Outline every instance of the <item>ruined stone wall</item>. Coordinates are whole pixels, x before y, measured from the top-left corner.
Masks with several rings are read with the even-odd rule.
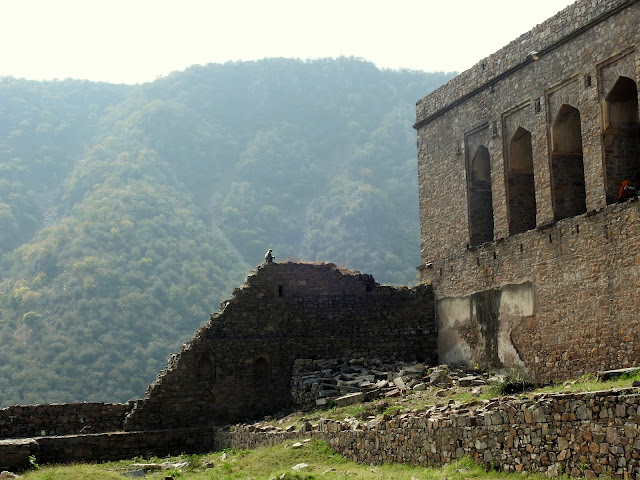
[[[144,400],[138,402],[125,423],[126,430],[155,429],[234,422],[290,405],[291,369],[296,358],[380,358],[435,363],[437,355],[433,297],[430,286],[421,286],[416,288],[379,286],[370,275],[342,270],[331,264],[275,263],[261,266],[250,275],[245,283],[222,308],[171,361],[150,387]]]
[[[166,431],[124,432],[112,432],[84,435],[51,436],[23,439],[0,440],[0,470],[19,471],[30,467],[30,457],[34,457],[39,464],[53,464],[83,462],[95,463],[140,457],[147,458],[173,455],[203,453],[212,451],[215,447],[215,433],[210,427],[199,429],[177,429]]]
[[[83,403],[13,406],[0,409],[0,439],[7,438],[24,438],[57,435],[69,435],[83,433],[98,433],[115,431],[122,429],[125,416],[131,405],[127,404],[116,404],[93,402],[83,402]]]
[[[638,116],[638,84],[640,80],[640,2],[633,0],[579,0],[417,103],[416,115],[422,262],[419,267],[421,283],[432,285],[436,299],[440,362],[527,367],[539,380],[562,379],[595,370],[634,365],[640,356],[640,302],[637,295],[640,276],[640,228],[637,202],[615,205],[617,190],[622,180],[629,179],[640,186],[640,120]],[[477,178],[489,178],[490,190],[478,195]]]
[[[614,478],[638,478],[640,474],[640,439],[638,427],[640,411],[640,397],[635,389],[630,390],[573,394],[541,395],[521,400],[510,397],[495,400],[481,407],[471,404],[451,413],[406,413],[381,421],[359,423],[322,420],[316,425],[305,425],[296,432],[286,432],[273,428],[257,428],[253,426],[240,426],[232,432],[220,432],[216,443],[219,447],[252,448],[303,438],[316,438],[327,441],[335,451],[353,461],[370,464],[398,462],[424,466],[440,466],[467,456],[485,466],[511,472],[526,471],[544,473],[552,477],[564,473],[577,477],[593,478],[600,475],[608,475]]]
[[[328,442],[336,452],[354,461],[371,464],[399,462],[425,466],[440,466],[467,456],[473,458],[477,463],[505,471],[527,471],[545,473],[552,477],[564,473],[577,477],[608,475],[614,478],[637,478],[640,474],[640,396],[635,389],[565,394],[541,394],[528,398],[505,397],[482,404],[452,405],[405,413],[368,422],[322,420],[316,424],[305,423],[297,431],[287,432],[272,426],[239,425],[232,431],[209,428],[110,433],[29,439],[0,440],[0,467],[24,468],[29,466],[29,456],[34,455],[40,463],[94,462],[118,459],[216,451],[230,447],[246,449],[304,438],[317,438]]]

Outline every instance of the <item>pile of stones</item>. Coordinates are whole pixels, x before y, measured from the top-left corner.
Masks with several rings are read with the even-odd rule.
[[[367,401],[381,397],[393,397],[403,395],[410,391],[421,391],[433,386],[442,389],[456,385],[472,387],[478,387],[487,383],[487,375],[477,372],[470,374],[463,369],[453,369],[445,365],[434,367],[426,366],[422,363],[410,362],[388,362],[378,359],[357,359],[325,360],[297,359],[293,367],[291,387],[291,395],[297,408],[306,409],[330,405],[342,406]]]

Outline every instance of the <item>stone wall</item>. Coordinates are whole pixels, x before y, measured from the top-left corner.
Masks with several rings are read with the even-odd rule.
[[[544,473],[553,477],[563,473],[578,477],[593,478],[602,474],[618,478],[638,478],[640,474],[640,438],[638,428],[640,410],[640,396],[635,389],[577,394],[538,395],[520,401],[511,396],[494,400],[481,406],[472,403],[447,411],[451,406],[436,411],[407,413],[383,420],[365,423],[324,420],[315,425],[306,424],[293,433],[272,427],[239,426],[232,432],[219,432],[217,442],[218,447],[253,448],[301,438],[317,438],[327,441],[335,451],[353,461],[371,464],[398,462],[424,466],[440,466],[467,456],[484,466],[512,472],[526,471]]]
[[[429,121],[440,112],[451,108],[477,93],[479,89],[487,87],[487,83],[500,79],[534,60],[529,53],[537,52],[539,56],[552,51],[567,42],[571,42],[596,22],[608,18],[619,9],[624,9],[635,2],[635,0],[578,0],[553,17],[538,25],[528,32],[524,33],[496,52],[485,58],[480,60],[471,68],[462,73],[417,102],[416,126]],[[610,37],[616,39],[620,45],[628,45],[627,37],[638,32],[628,32],[632,23],[620,22],[615,30],[610,31]],[[589,44],[598,42],[587,32],[587,36],[581,39]],[[561,80],[561,71],[557,70],[549,80]],[[585,45],[584,49],[595,49],[596,45]],[[517,91],[512,91],[514,97],[521,94]],[[519,85],[521,89],[527,85]]]
[[[414,288],[379,286],[371,276],[340,269],[331,264],[273,263],[261,266],[251,273],[242,287],[235,290],[233,296],[178,354],[174,355],[166,368],[149,388],[144,400],[138,402],[125,422],[126,430],[161,429],[233,422],[273,411],[291,404],[290,386],[292,366],[296,358],[319,359],[348,359],[361,357],[436,363],[437,355],[433,296],[430,286]]]
[[[162,430],[138,432],[116,432],[88,435],[50,436],[33,439],[0,440],[0,468],[28,468],[30,455],[34,455],[39,463],[96,462],[118,459],[213,451],[229,447],[240,448],[253,448],[301,438],[316,438],[326,441],[339,453],[351,460],[363,463],[401,462],[425,466],[440,466],[466,456],[473,458],[477,463],[505,471],[532,471],[554,476],[564,473],[577,477],[591,478],[601,474],[619,478],[637,478],[640,474],[640,396],[635,388],[591,393],[557,394],[539,394],[529,398],[506,397],[485,402],[473,402],[461,405],[442,405],[365,422],[322,420],[315,425],[306,422],[295,431],[284,431],[278,427],[259,425],[238,425],[233,430],[212,428]]]
[[[418,149],[419,198],[422,230],[422,260],[426,263],[455,254],[474,242],[478,222],[482,225],[488,238],[495,240],[510,236],[509,224],[521,225],[517,205],[508,206],[510,178],[531,158],[534,177],[532,188],[522,193],[535,196],[535,226],[545,225],[565,216],[598,209],[616,200],[612,197],[624,178],[611,178],[619,173],[640,184],[640,158],[638,147],[637,85],[640,80],[640,56],[636,47],[640,42],[640,2],[625,0],[582,0],[576,2],[418,102],[416,110]],[[478,174],[489,177],[491,193],[481,198],[493,212],[493,226],[482,219],[483,206],[474,197]],[[617,92],[629,101],[629,112],[635,107],[635,118],[625,119],[627,127],[614,126],[620,104],[615,101]],[[486,157],[490,160],[487,168],[479,168]],[[580,200],[582,205],[568,203]]]
[[[285,431],[278,427],[259,425],[238,425],[233,430],[212,428],[163,430],[136,432],[116,432],[88,435],[50,436],[33,439],[0,440],[0,468],[28,468],[30,455],[34,455],[39,463],[94,462],[128,458],[214,451],[229,447],[240,448],[254,448],[302,438],[317,438],[328,442],[336,452],[353,461],[370,464],[397,462],[426,466],[441,466],[466,456],[473,458],[477,463],[505,471],[527,471],[545,473],[550,476],[566,473],[572,476],[592,478],[598,475],[609,475],[615,478],[637,478],[640,474],[640,396],[636,388],[601,392],[562,394],[540,394],[527,398],[506,397],[485,402],[473,402],[461,405],[442,405],[365,422],[322,420],[316,424],[305,423],[295,431]]]
[[[433,262],[421,272],[422,281],[431,283],[435,293],[439,339],[439,360],[444,363],[501,366],[524,365],[541,381],[576,377],[589,372],[634,366],[640,357],[640,302],[638,298],[640,273],[640,201],[605,207],[601,212],[571,218],[496,242],[485,244]]]
[[[213,450],[215,443],[215,433],[210,427],[200,429],[176,429],[168,431],[128,432],[114,432],[84,435],[50,436],[27,439],[0,440],[0,471],[5,470],[16,471],[29,468],[31,455],[41,464],[85,462],[94,463],[139,457],[149,458],[155,456],[179,455],[183,453],[205,453]]]
[[[638,201],[615,205],[617,189],[625,178],[640,186],[640,126],[637,85],[640,80],[640,29],[640,2],[633,0],[579,0],[417,103],[416,113],[422,253],[420,282],[434,287],[438,323],[440,361],[499,366],[525,365],[539,380],[562,379],[590,371],[634,365],[640,356],[640,304],[637,285],[640,278],[640,230]]]
[[[83,433],[99,433],[116,431],[122,429],[125,415],[131,408],[131,404],[116,404],[93,402],[84,402],[84,403],[13,406],[0,409],[0,439],[7,438],[24,438],[57,435],[69,435]]]

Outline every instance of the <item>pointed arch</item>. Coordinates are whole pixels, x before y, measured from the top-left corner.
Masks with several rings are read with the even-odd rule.
[[[586,213],[586,194],[584,170],[580,111],[573,106],[564,104],[559,110],[551,129],[552,146],[551,165],[552,197],[555,221]]]
[[[511,235],[534,229],[536,225],[536,204],[531,133],[522,127],[518,127],[512,138],[509,146],[508,163],[505,173],[507,177],[506,182],[508,209],[509,234]]]
[[[620,76],[604,99],[603,115],[604,119],[603,151],[606,197],[607,204],[616,203],[619,186],[623,180],[630,180],[637,185],[640,180],[640,125],[638,109],[638,89],[635,81],[627,77]]]
[[[490,161],[490,155],[488,150],[485,146],[481,145],[477,150],[470,163],[467,185],[468,189],[469,217],[470,245],[475,246],[493,240],[494,221],[493,214]]]

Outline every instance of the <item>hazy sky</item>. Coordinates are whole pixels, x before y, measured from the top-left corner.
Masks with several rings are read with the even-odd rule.
[[[33,79],[80,78],[118,83],[141,83],[192,65],[269,57],[308,58],[336,57],[342,55],[364,58],[383,68],[406,68],[429,71],[463,71],[570,4],[570,0],[366,0],[174,0],[0,0],[0,74]]]

